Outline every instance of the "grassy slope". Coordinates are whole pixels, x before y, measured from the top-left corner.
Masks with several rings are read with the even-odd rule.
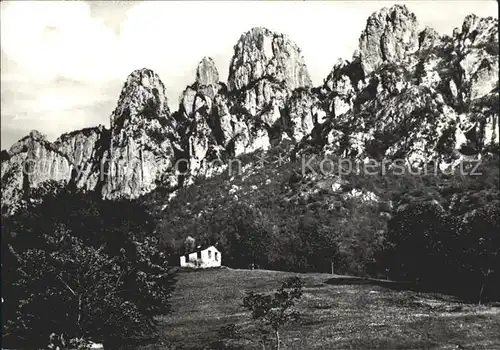
[[[416,349],[420,348],[455,349],[458,344],[466,349],[500,349],[500,307],[462,304],[446,296],[403,290],[387,283],[365,283],[361,280],[325,274],[298,274],[260,270],[242,270],[221,269],[179,273],[177,288],[172,300],[173,312],[161,319],[161,337],[159,343],[147,349],[165,349],[169,345],[177,349],[221,348],[213,343],[218,340],[217,330],[222,326],[234,323],[246,328],[246,334],[252,335],[250,317],[240,305],[245,291],[254,290],[259,292],[275,290],[286,276],[299,275],[306,280],[305,293],[299,304],[299,310],[303,316],[301,321],[286,328],[282,336],[284,349],[297,349],[321,348],[326,349]],[[258,344],[242,341],[230,347],[261,348]]]

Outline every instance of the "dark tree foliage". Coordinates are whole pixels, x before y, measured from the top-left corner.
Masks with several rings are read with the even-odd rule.
[[[169,311],[168,299],[173,287],[173,275],[168,271],[167,258],[159,249],[159,242],[154,233],[154,222],[142,207],[130,201],[114,202],[102,200],[96,196],[67,189],[39,194],[15,215],[2,221],[2,293],[3,297],[2,314],[4,327],[3,342],[17,348],[38,348],[48,342],[50,333],[61,334],[67,339],[90,340],[112,346],[131,344],[154,338],[156,330],[155,316]]]
[[[215,210],[209,218],[207,223],[210,228],[210,234],[209,239],[220,243],[225,263],[230,266],[241,268],[245,268],[252,264],[256,264],[264,268],[270,267],[267,258],[271,236],[266,223],[257,209],[236,203],[228,210]]]
[[[451,220],[441,207],[432,203],[418,203],[401,208],[389,222],[386,240],[388,247],[387,252],[393,262],[389,268],[392,276],[402,279],[418,281],[433,280],[445,272],[439,269],[444,269],[449,256],[454,233]],[[433,275],[429,274],[429,270],[433,270]]]
[[[435,203],[427,203],[409,205],[399,210],[389,223],[386,240],[386,248],[382,257],[392,279],[415,281],[421,285],[456,293],[463,297],[480,302],[484,299],[496,300],[500,299],[500,207],[493,203],[474,210],[463,216],[452,215]]]

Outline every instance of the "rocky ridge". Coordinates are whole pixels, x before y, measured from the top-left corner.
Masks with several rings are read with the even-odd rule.
[[[259,150],[269,150],[289,138],[295,145],[293,153],[323,152],[363,159],[370,158],[405,159],[422,164],[432,161],[450,165],[464,157],[478,156],[498,151],[498,20],[469,15],[451,36],[440,35],[431,28],[419,29],[417,18],[405,6],[395,5],[376,12],[369,17],[351,61],[338,60],[320,87],[313,87],[300,49],[287,36],[261,28],[254,28],[243,34],[234,47],[227,84],[221,81],[212,58],[203,57],[196,70],[196,81],[182,92],[178,110],[172,113],[168,108],[164,85],[156,73],[144,68],[131,73],[126,81],[110,119],[110,130],[101,126],[67,133],[51,143],[35,130],[2,153],[2,210],[6,212],[21,198],[29,198],[29,192],[50,180],[72,183],[83,189],[100,192],[105,199],[137,198],[160,186],[172,190],[180,186],[192,184],[199,177],[209,177],[221,172],[228,159]]]
[[[311,151],[322,151],[356,157],[360,159],[371,158],[407,159],[411,164],[424,164],[435,160],[444,166],[452,165],[466,156],[479,155],[485,150],[498,150],[498,20],[491,18],[480,18],[474,15],[467,16],[461,29],[456,29],[451,37],[438,35],[431,27],[419,32],[417,18],[404,6],[396,5],[373,14],[367,21],[367,25],[360,38],[359,50],[355,52],[351,62],[340,61],[335,65],[319,91],[322,106],[329,115],[326,122],[313,132],[314,136],[303,140],[297,148],[298,152]]]

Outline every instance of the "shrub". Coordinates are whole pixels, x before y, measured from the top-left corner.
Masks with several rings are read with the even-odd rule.
[[[279,332],[283,326],[297,319],[299,315],[294,309],[295,302],[300,299],[303,293],[303,281],[297,277],[291,277],[284,281],[279,289],[272,295],[249,292],[243,299],[243,306],[251,311],[252,318],[258,322],[259,330],[265,342],[268,338],[270,334],[274,334],[276,342],[277,348],[279,350],[281,341]]]

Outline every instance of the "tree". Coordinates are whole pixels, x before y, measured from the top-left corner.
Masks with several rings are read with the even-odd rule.
[[[134,343],[154,337],[156,330],[155,316],[167,312],[169,308],[168,301],[173,285],[172,276],[169,272],[166,258],[159,248],[159,242],[153,231],[154,226],[143,208],[130,201],[116,202],[105,201],[83,193],[64,190],[58,193],[51,191],[43,196],[40,203],[32,203],[15,215],[3,221],[2,267],[3,279],[2,291],[5,301],[3,305],[4,341],[15,347],[42,346],[53,332],[67,339],[83,338],[113,346],[123,343]]]
[[[190,236],[187,236],[183,243],[184,249],[184,254],[187,254],[193,252],[195,248],[195,239]]]
[[[479,285],[478,303],[481,304],[485,288],[488,284],[491,277],[496,276],[497,278],[496,282],[491,285],[492,290],[500,291],[500,284],[497,280],[500,275],[500,209],[497,205],[489,205],[476,210],[466,219],[466,227],[468,228],[460,238],[461,252],[463,257],[461,264],[467,274],[472,275],[468,280],[473,280]]]
[[[500,237],[498,233],[500,228],[500,207],[497,202],[493,201],[477,209],[471,210],[462,215],[451,213],[435,202],[414,203],[400,208],[389,222],[384,252],[378,258],[389,271],[392,278],[407,281],[411,280],[427,287],[438,288],[442,291],[453,293],[468,299],[476,299],[480,303],[486,298],[498,298],[500,294]]]
[[[292,321],[298,319],[298,314],[293,308],[296,301],[300,299],[303,293],[303,281],[297,277],[291,277],[283,282],[280,288],[272,295],[250,292],[243,298],[243,306],[251,311],[252,318],[258,322],[262,336],[266,339],[271,331],[275,336],[277,348],[280,349],[280,336],[279,332],[282,327]]]
[[[426,203],[418,203],[400,208],[389,222],[387,236],[387,254],[389,258],[387,262],[391,277],[418,282],[426,281],[432,283],[442,281],[446,276],[444,272],[452,244],[448,244],[454,235],[453,226],[447,213],[435,203],[428,202]]]
[[[209,217],[207,222],[202,224],[206,227],[206,232],[210,232],[210,241],[219,243],[222,252],[224,256],[224,264],[228,266],[240,268],[245,268],[254,263],[264,267],[268,267],[268,256],[270,241],[270,230],[265,219],[259,210],[242,203],[233,203],[229,209],[223,209],[215,210]]]
[[[325,220],[321,217],[314,217],[311,213],[307,213],[299,218],[296,233],[300,246],[298,253],[302,266],[299,267],[304,271],[327,272],[331,271],[331,265],[338,250],[334,228],[324,225]]]

